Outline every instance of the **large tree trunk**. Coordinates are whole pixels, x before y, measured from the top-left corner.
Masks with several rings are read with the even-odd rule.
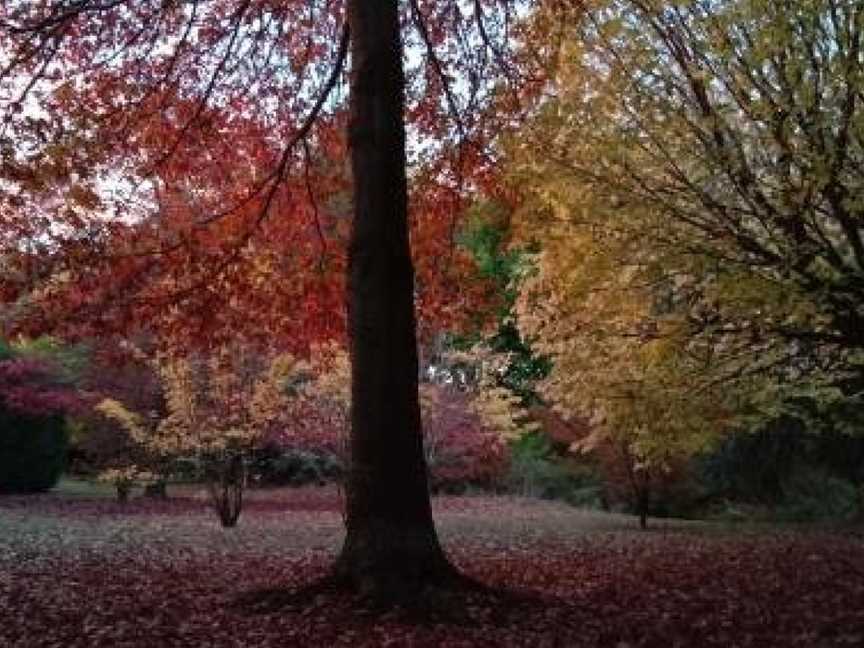
[[[355,206],[350,247],[348,312],[352,367],[351,462],[347,491],[347,535],[336,569],[337,575],[348,580],[362,594],[380,599],[396,597],[450,575],[450,569],[438,541],[432,518],[423,448],[418,391],[418,366],[414,301],[414,276],[409,247],[404,112],[404,80],[397,0],[353,0],[348,4],[352,62],[349,137],[353,173]]]

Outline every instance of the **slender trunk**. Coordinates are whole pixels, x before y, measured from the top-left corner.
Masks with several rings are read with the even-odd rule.
[[[348,580],[360,593],[377,598],[390,598],[435,581],[450,570],[438,541],[432,517],[422,439],[418,389],[418,365],[414,298],[414,273],[409,249],[404,112],[404,80],[397,0],[352,0],[348,5],[352,60],[349,137],[354,185],[354,215],[350,245],[348,315],[352,365],[351,460],[346,503],[346,539],[336,567],[336,575]]]
[[[647,474],[637,469],[636,463],[636,459],[633,455],[627,442],[622,439],[620,444],[620,448],[625,465],[633,496],[633,500],[641,529],[646,529],[650,487]]]
[[[647,527],[647,521],[649,504],[650,492],[649,488],[646,484],[642,484],[637,495],[637,504],[640,528],[645,530]]]
[[[238,453],[232,453],[229,457],[225,458],[214,468],[208,484],[211,501],[224,528],[231,528],[237,525],[242,509],[244,484],[245,486],[245,466],[242,455]]]
[[[161,478],[151,483],[144,486],[144,496],[154,499],[163,500],[167,500],[167,482]]]
[[[116,498],[118,502],[123,503],[128,502],[131,489],[131,485],[126,482],[119,482],[115,484],[116,492]]]

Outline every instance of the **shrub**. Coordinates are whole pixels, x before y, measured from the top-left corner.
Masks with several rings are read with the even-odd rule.
[[[797,470],[791,474],[784,484],[785,497],[782,505],[775,510],[775,517],[781,520],[792,521],[845,520],[854,518],[858,512],[858,493],[854,485],[843,479],[831,475],[821,469],[808,467]]]
[[[65,466],[68,439],[63,417],[56,414],[44,416],[19,414],[0,408],[0,492],[28,493],[45,491],[53,487],[59,478]]]
[[[123,468],[110,468],[100,473],[97,477],[98,481],[111,484],[115,487],[117,501],[124,503],[128,500],[133,487],[142,479],[149,479],[152,477],[149,473],[143,472],[135,465],[131,465]]]
[[[81,402],[62,366],[44,357],[19,353],[14,349],[4,345],[0,350],[0,492],[39,492],[54,487],[65,465],[68,441],[64,418],[65,414],[78,408]]]
[[[755,432],[741,432],[731,435],[711,452],[697,460],[696,467],[706,488],[718,497],[755,504],[772,505],[782,502],[784,498],[783,484],[790,476],[795,466],[810,454],[804,444],[806,434],[798,422],[779,420]]]
[[[575,506],[594,508],[600,508],[604,505],[603,488],[594,470],[587,466],[573,462],[566,463],[555,457],[550,443],[546,437],[537,432],[526,436],[513,444],[510,465],[504,481],[505,491],[522,496],[563,500]]]
[[[753,432],[741,432],[730,436],[712,452],[695,463],[704,489],[720,510],[733,503],[733,511],[757,510],[759,516],[791,521],[846,519],[862,512],[862,496],[859,491],[863,480],[864,439],[829,429],[816,432],[809,431],[801,420],[784,416]]]
[[[251,463],[251,475],[258,484],[269,486],[298,486],[310,484],[320,484],[341,479],[345,469],[342,462],[335,454],[294,449],[281,449],[277,447],[267,447],[256,452]]]

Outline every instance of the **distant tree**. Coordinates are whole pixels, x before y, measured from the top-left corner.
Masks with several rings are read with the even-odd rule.
[[[165,417],[154,418],[151,412],[136,413],[119,401],[105,398],[96,408],[106,417],[121,424],[135,442],[145,449],[153,472],[164,480],[174,459],[190,456],[203,463],[212,501],[223,525],[229,527],[236,525],[242,509],[243,491],[246,479],[245,468],[248,455],[260,437],[263,427],[256,419],[256,408],[261,406],[261,392],[273,393],[267,387],[267,379],[277,375],[272,372],[266,375],[264,361],[258,354],[241,351],[235,347],[219,349],[210,354],[185,357],[157,356],[152,362],[161,381],[166,403]]]
[[[737,357],[714,340],[692,334],[699,310],[682,297],[687,295],[687,283],[676,285],[674,269],[655,247],[645,245],[640,232],[652,216],[638,210],[614,212],[621,224],[621,230],[601,230],[570,216],[586,206],[577,199],[579,188],[553,175],[538,190],[547,202],[533,203],[536,209],[556,214],[535,224],[532,235],[543,234],[544,251],[534,257],[535,266],[523,276],[515,308],[516,323],[533,350],[551,361],[551,370],[536,386],[539,395],[566,419],[588,424],[585,436],[573,440],[572,451],[596,454],[610,470],[611,482],[626,485],[644,522],[651,487],[676,466],[707,447],[734,425],[750,396],[745,386],[763,385],[754,378],[740,378],[734,386],[725,385],[723,373]],[[533,222],[533,212],[523,214],[527,222]],[[712,389],[714,383],[724,383],[722,390]],[[595,212],[598,221],[605,212]]]

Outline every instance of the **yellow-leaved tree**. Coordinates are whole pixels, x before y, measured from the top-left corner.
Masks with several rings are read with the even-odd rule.
[[[437,488],[474,483],[489,485],[503,473],[508,455],[507,444],[535,428],[518,398],[509,391],[495,384],[493,377],[506,363],[506,358],[478,347],[470,352],[452,353],[440,360],[447,365],[461,364],[475,368],[475,379],[461,389],[441,382],[423,382],[420,386],[420,401],[423,424],[424,451],[429,468],[432,487]],[[336,346],[323,346],[315,349],[310,362],[308,379],[303,382],[298,395],[315,412],[314,419],[319,429],[336,435],[336,447],[343,461],[347,461],[347,433],[351,404],[350,379],[350,362],[346,351]]]
[[[671,3],[660,0],[596,0],[587,14],[561,5],[540,12],[535,19],[556,22],[558,38],[543,44],[554,79],[527,128],[505,146],[512,182],[526,198],[513,219],[522,239],[541,247],[533,273],[526,276],[517,305],[519,328],[555,365],[540,391],[566,414],[590,416],[594,432],[575,449],[599,448],[604,441],[620,448],[635,483],[703,446],[730,426],[761,424],[804,402],[817,421],[834,405],[861,403],[864,370],[864,208],[861,166],[864,130],[862,38],[864,10],[859,3],[796,2],[792,18],[787,4],[764,0]]]
[[[650,33],[649,23],[668,20],[680,27],[693,17],[655,2],[600,1],[586,18],[566,25],[563,38],[550,60],[556,82],[521,137],[504,143],[511,182],[525,198],[513,218],[517,243],[539,247],[532,267],[521,279],[515,309],[518,328],[536,352],[552,360],[552,370],[539,385],[540,394],[566,416],[588,418],[592,432],[572,445],[574,451],[599,453],[616,459],[644,525],[653,487],[668,473],[751,414],[769,417],[776,409],[800,348],[771,327],[778,322],[815,322],[813,303],[797,284],[776,282],[774,273],[742,263],[741,239],[721,226],[703,226],[689,216],[701,182],[709,183],[717,167],[701,156],[699,132],[688,128],[692,106],[664,99],[653,80],[674,82],[679,72],[660,35]]]
[[[234,347],[223,347],[209,354],[184,357],[161,355],[151,360],[161,380],[166,401],[167,417],[153,421],[139,413],[130,411],[119,401],[106,399],[96,406],[102,414],[118,422],[147,453],[154,470],[164,478],[172,461],[180,458],[193,459],[202,469],[213,504],[223,525],[229,527],[236,525],[240,515],[246,478],[246,459],[271,424],[285,424],[292,414],[295,403],[284,386],[304,365],[290,356],[280,355],[268,357],[260,352]]]
[[[640,237],[623,231],[599,231],[590,224],[583,225],[570,219],[569,209],[581,210],[581,205],[569,195],[564,203],[551,203],[550,193],[543,195],[547,205],[534,207],[554,214],[544,221],[545,247],[535,259],[535,268],[523,279],[515,310],[519,330],[537,352],[553,360],[550,374],[538,384],[539,394],[567,418],[588,418],[591,432],[572,446],[572,451],[600,453],[620,464],[617,479],[625,483],[644,525],[653,486],[685,459],[708,447],[732,422],[732,415],[743,405],[740,382],[719,392],[713,388],[729,358],[722,350],[693,334],[692,311],[686,304],[675,304],[677,289],[670,259],[664,259]],[[625,223],[634,225],[640,214],[630,213]],[[531,219],[531,212],[524,211],[520,218]]]
[[[543,251],[521,307],[524,331],[548,336],[547,352],[605,366],[623,382],[640,377],[645,363],[681,374],[664,391],[679,413],[701,393],[710,393],[741,420],[762,423],[805,401],[818,418],[835,404],[861,404],[864,369],[864,206],[860,168],[864,139],[864,60],[861,56],[864,13],[859,3],[799,2],[792,21],[785,4],[766,0],[672,3],[655,0],[596,0],[588,14],[557,7],[537,19],[557,20],[561,37],[548,52],[554,79],[531,124],[506,145],[513,182],[527,197],[515,219],[524,239],[537,241]],[[589,392],[598,390],[599,368],[577,386]],[[572,330],[572,341],[553,333],[556,328]],[[641,367],[628,378],[629,362]],[[651,375],[651,383],[664,384],[661,376]]]

